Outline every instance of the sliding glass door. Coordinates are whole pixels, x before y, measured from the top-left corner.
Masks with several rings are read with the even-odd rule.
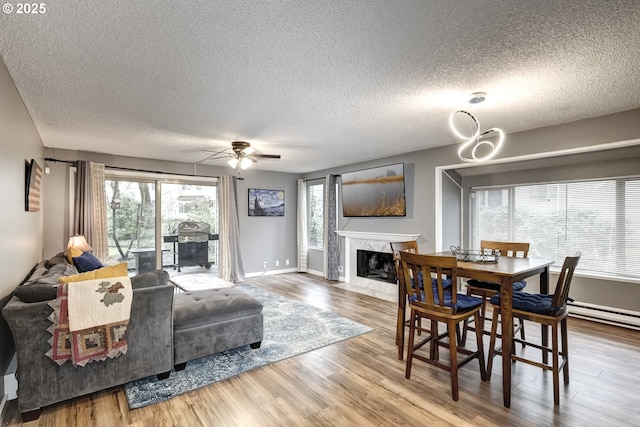
[[[105,187],[107,198],[107,216],[110,258],[119,262],[126,261],[131,275],[163,268],[173,274],[192,267],[213,272],[217,271],[218,257],[218,221],[217,188],[215,180],[207,181],[194,181],[187,178],[169,178],[154,174],[136,174],[110,173],[105,180]]]
[[[110,257],[122,261],[127,261],[129,270],[137,274],[156,269],[156,235],[155,231],[156,213],[156,183],[152,181],[145,181],[113,178],[105,180],[105,187],[107,198],[107,219]]]
[[[163,261],[164,267],[171,267],[178,272],[182,272],[185,267],[203,268],[208,270],[217,269],[218,261],[218,224],[217,187],[213,185],[186,183],[161,183],[161,197],[162,201],[161,218]]]

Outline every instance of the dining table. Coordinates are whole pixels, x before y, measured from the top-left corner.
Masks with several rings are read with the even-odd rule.
[[[457,275],[464,278],[473,279],[489,282],[500,283],[500,301],[502,346],[503,402],[505,407],[510,407],[511,399],[511,374],[513,339],[511,331],[512,317],[512,305],[513,283],[538,275],[540,276],[540,293],[549,294],[549,268],[556,261],[544,259],[507,257],[498,257],[497,261],[489,262],[479,262],[465,261],[458,259],[457,264]],[[548,328],[542,325],[542,345],[548,345]],[[452,256],[452,252],[436,252],[428,255]],[[543,351],[543,361],[547,364],[548,354]]]

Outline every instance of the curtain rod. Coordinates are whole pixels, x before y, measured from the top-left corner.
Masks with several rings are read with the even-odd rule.
[[[312,181],[316,180],[325,179],[326,177],[326,175],[324,176],[313,178],[303,179],[304,182]],[[338,178],[341,174],[328,174]]]
[[[44,159],[45,161],[58,162],[70,164],[76,165],[77,163],[77,161],[73,161],[65,160],[58,159],[45,157]]]
[[[119,170],[135,172],[141,172],[159,174],[179,176],[192,177],[215,178],[219,178],[219,176],[214,176],[191,174],[179,173],[175,173],[160,171],[121,167],[105,165],[105,168],[116,170]],[[77,165],[77,161],[62,160],[53,158],[44,158],[45,161],[59,162]]]

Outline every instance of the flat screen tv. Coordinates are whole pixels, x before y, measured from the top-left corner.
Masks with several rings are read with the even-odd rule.
[[[395,217],[406,216],[406,209],[404,175],[404,163],[390,165],[361,170],[342,174],[341,179],[342,204],[344,217]]]

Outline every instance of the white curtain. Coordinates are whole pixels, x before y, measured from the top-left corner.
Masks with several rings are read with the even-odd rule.
[[[104,262],[108,257],[108,243],[106,209],[105,174],[105,165],[100,163],[78,161],[76,166],[74,212],[74,226],[71,234],[82,234],[93,249],[93,255]]]
[[[302,179],[298,179],[298,195],[297,218],[297,272],[307,272],[308,268],[308,245],[307,222],[307,217],[308,213],[307,208],[307,188],[306,181]]]
[[[339,280],[339,244],[337,232],[337,200],[336,183],[337,179],[335,175],[330,174],[326,176],[324,191],[324,236],[323,240],[324,244],[324,258],[325,278],[328,280]]]
[[[227,281],[236,282],[243,281],[245,277],[241,256],[239,241],[239,231],[238,214],[236,200],[235,178],[228,176],[221,176],[218,182],[219,208],[219,232],[220,260],[219,271],[220,277]]]

